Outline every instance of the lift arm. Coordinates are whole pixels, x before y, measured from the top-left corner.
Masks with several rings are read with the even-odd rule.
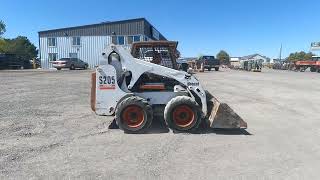
[[[102,64],[109,64],[109,60],[113,52],[119,55],[122,69],[120,71],[124,73],[131,72],[132,76],[128,89],[131,89],[135,84],[142,74],[146,73],[146,72],[174,79],[184,85],[187,89],[192,97],[195,98],[191,92],[193,92],[200,98],[202,107],[203,117],[207,115],[207,107],[206,94],[203,88],[200,83],[196,77],[186,72],[173,69],[134,58],[129,52],[129,51],[125,49],[121,46],[111,44],[106,48],[102,54],[106,61],[103,61]]]

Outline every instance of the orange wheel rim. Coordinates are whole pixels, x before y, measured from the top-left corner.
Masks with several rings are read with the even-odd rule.
[[[185,105],[181,105],[177,107],[176,107],[173,112],[173,120],[176,125],[183,128],[186,127],[190,126],[195,120],[195,114],[194,112],[189,106]]]
[[[143,111],[141,107],[134,105],[132,105],[127,107],[123,110],[122,117],[124,124],[131,128],[136,128],[142,125],[144,121],[144,115]]]

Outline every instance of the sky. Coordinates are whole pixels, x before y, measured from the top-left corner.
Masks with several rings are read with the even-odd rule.
[[[179,41],[178,49],[184,57],[194,57],[202,54],[215,55],[221,50],[225,50],[233,57],[242,56],[257,53],[273,58],[279,58],[281,43],[283,47],[282,56],[286,57],[289,53],[297,51],[309,51],[311,42],[320,41],[320,0],[314,0],[216,0],[134,0],[92,0],[88,1],[74,0],[6,0],[0,0],[0,20],[4,21],[7,27],[7,31],[4,35],[5,38],[13,38],[19,35],[26,36],[38,47],[38,31],[52,29],[98,23],[106,21],[113,21],[144,17],[152,24],[169,40]]]

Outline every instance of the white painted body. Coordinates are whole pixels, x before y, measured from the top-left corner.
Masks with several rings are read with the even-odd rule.
[[[133,57],[127,50],[120,46],[114,45],[109,45],[102,54],[105,61],[101,61],[101,65],[96,70],[96,113],[99,115],[111,115],[114,113],[118,103],[124,98],[129,95],[136,95],[148,100],[149,104],[154,105],[159,105],[168,103],[172,98],[181,95],[188,95],[193,98],[195,98],[191,92],[198,96],[201,101],[202,116],[204,117],[207,113],[207,105],[205,92],[196,77],[183,71],[176,70],[159,65],[137,59]],[[173,92],[146,92],[140,93],[130,92],[130,90],[135,84],[139,78],[143,73],[150,73],[173,79],[174,79],[182,84],[175,86]],[[127,88],[125,80],[119,86],[117,82],[119,79],[116,77],[120,77],[119,73],[124,74],[129,72],[131,72],[132,78]],[[120,65],[114,66],[112,62],[108,63],[108,57],[113,53],[117,53],[120,58]],[[111,79],[110,81],[102,82],[101,78],[108,77],[105,79]],[[115,87],[113,88],[107,88],[108,87]],[[100,88],[105,86],[106,88]]]

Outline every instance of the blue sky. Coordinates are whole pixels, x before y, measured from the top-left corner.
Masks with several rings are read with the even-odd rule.
[[[259,53],[274,58],[278,57],[279,53],[280,44],[283,43],[283,55],[286,56],[291,52],[303,50],[308,52],[311,41],[320,41],[320,25],[319,21],[320,11],[320,1],[315,0],[311,1],[307,0],[292,0],[288,1],[280,0],[199,0],[195,1],[187,0],[162,0],[158,1],[148,0],[115,0],[111,1],[105,0],[78,1],[58,0],[30,0],[26,1],[22,0],[0,0],[0,18],[7,24],[7,31],[3,37],[11,38],[21,35],[26,36],[34,43],[38,46],[38,36],[37,32],[43,30],[89,24],[107,21],[121,20],[133,18],[144,17],[154,25],[167,39],[179,41],[179,48],[183,56],[197,56],[201,54],[211,54],[215,55],[220,49],[226,50],[231,56],[241,56],[255,53]]]

